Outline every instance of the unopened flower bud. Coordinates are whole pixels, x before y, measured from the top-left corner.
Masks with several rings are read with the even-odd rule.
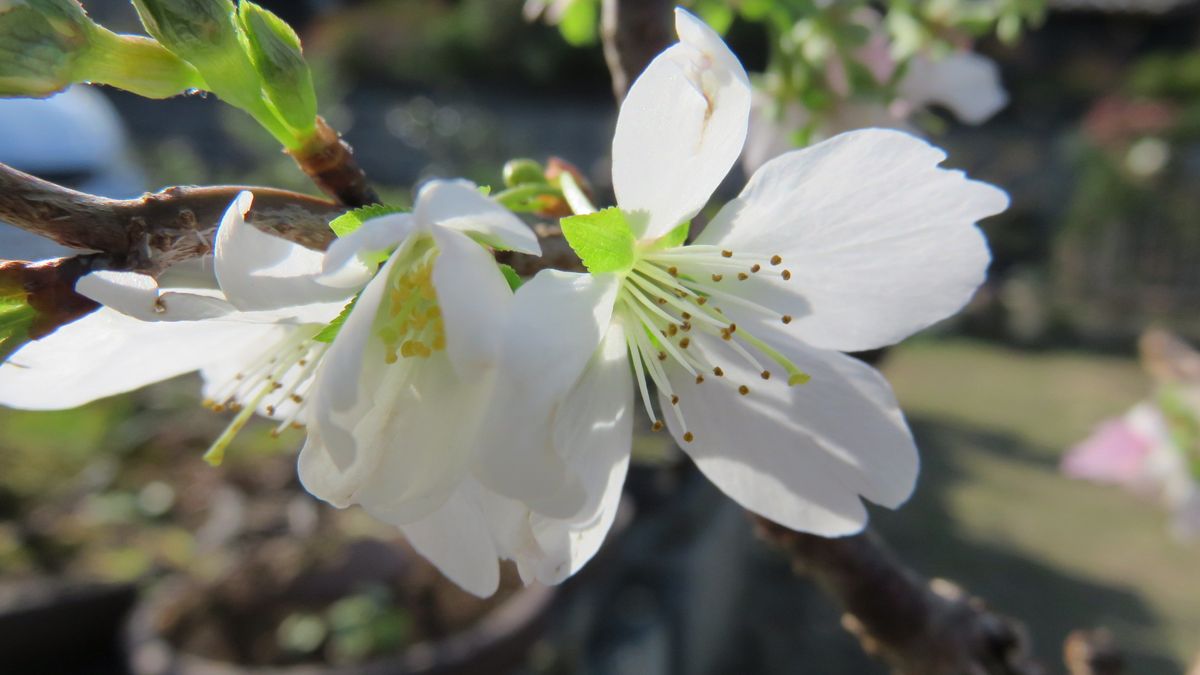
[[[520,158],[507,161],[503,168],[503,178],[505,186],[510,188],[526,184],[546,183],[547,179],[543,168],[537,161],[527,158]]]
[[[231,0],[132,0],[145,28],[162,46],[197,69],[205,82],[204,88],[216,94],[228,103],[248,111],[257,118],[262,118],[266,112],[259,80],[240,39],[235,6]]]
[[[18,96],[45,97],[62,90],[74,82],[74,74],[77,60],[87,50],[92,23],[76,0],[0,0],[0,96]]]
[[[316,97],[310,69],[304,59],[299,38],[289,25],[273,13],[252,2],[242,0],[238,10],[238,20],[246,40],[247,52],[262,81],[263,90],[271,105],[288,126],[299,132],[311,132],[314,128],[317,111]]]

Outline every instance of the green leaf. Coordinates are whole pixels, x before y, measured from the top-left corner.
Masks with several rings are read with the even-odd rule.
[[[524,282],[514,268],[508,264],[500,263],[499,266],[502,273],[509,285],[511,290],[516,291]]]
[[[686,240],[690,230],[691,221],[686,221],[677,226],[654,242],[651,250],[663,250],[680,246],[684,244]]]
[[[34,308],[29,305],[25,294],[0,296],[0,363],[4,362],[11,354],[31,339],[30,332],[33,323],[38,314]]]
[[[263,91],[271,105],[287,125],[299,133],[311,133],[315,126],[317,103],[310,69],[304,58],[299,38],[289,25],[273,13],[248,0],[242,0],[238,8],[238,21],[246,40],[247,52],[262,81]]]
[[[596,0],[574,0],[564,12],[559,25],[560,32],[568,43],[577,47],[587,46],[596,43],[598,36],[598,10]]]
[[[631,269],[635,261],[635,238],[625,215],[619,208],[612,207],[594,213],[572,216],[561,219],[562,231],[569,244],[589,271],[593,273],[616,272]]]
[[[355,295],[338,315],[326,326],[311,339],[318,342],[331,343],[338,334],[357,302],[362,292]]]
[[[357,230],[366,221],[389,214],[406,212],[406,209],[400,207],[381,204],[373,204],[348,211],[330,222],[330,227],[339,238],[347,235]]]

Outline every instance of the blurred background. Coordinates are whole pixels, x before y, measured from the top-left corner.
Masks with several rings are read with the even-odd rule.
[[[154,673],[182,667],[323,665],[351,673],[374,661],[385,672],[660,673],[884,673],[840,626],[836,607],[755,537],[744,513],[698,476],[662,435],[641,434],[624,516],[600,556],[584,573],[560,589],[521,590],[513,578],[495,601],[474,601],[428,568],[389,530],[356,511],[338,512],[308,496],[295,481],[294,460],[303,432],[272,438],[264,424],[239,437],[218,470],[199,458],[228,420],[197,407],[199,379],[188,377],[68,412],[34,413],[0,409],[0,673]],[[974,48],[997,62],[1010,102],[987,123],[967,127],[935,107],[922,129],[949,154],[948,164],[1010,191],[1013,207],[983,224],[995,255],[988,282],[964,314],[886,353],[882,360],[922,449],[923,470],[914,500],[896,512],[874,511],[872,523],[904,560],[924,575],[951,579],[1027,625],[1037,656],[1057,668],[1064,638],[1075,628],[1111,629],[1131,674],[1184,673],[1200,653],[1200,543],[1160,490],[1125,490],[1077,478],[1078,474],[1118,484],[1120,477],[1061,471],[1062,459],[1104,423],[1163,391],[1162,360],[1191,363],[1186,347],[1138,353],[1138,337],[1153,326],[1200,344],[1200,8],[1196,2],[1063,0],[1014,44],[983,38]],[[422,178],[462,175],[493,186],[509,158],[559,156],[580,167],[602,193],[608,189],[607,156],[616,110],[600,46],[571,47],[555,27],[523,19],[521,0],[282,0],[268,4],[298,28],[317,79],[322,113],[351,143],[362,166],[388,199],[403,202]],[[314,191],[273,140],[240,112],[200,95],[153,102],[117,90],[76,88],[49,101],[0,101],[0,162],[96,194],[125,197],[180,184],[247,183]],[[56,256],[57,248],[0,225],[0,259]],[[142,32],[125,0],[86,0],[92,17],[116,31]],[[735,20],[728,41],[752,71],[768,57],[763,34]],[[722,196],[736,195],[746,176],[733,175]]]

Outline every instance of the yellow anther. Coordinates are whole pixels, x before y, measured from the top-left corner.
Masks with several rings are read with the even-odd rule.
[[[683,438],[684,441],[690,443],[694,440],[694,434],[690,431],[684,433]]]
[[[786,269],[782,271],[781,275],[782,277],[785,281],[790,279],[792,275],[790,271]]]
[[[726,258],[728,258],[732,257],[733,253],[731,250],[722,250],[721,255]]]
[[[781,256],[777,255],[773,255],[770,260],[770,264],[774,266],[781,264],[782,260]]]
[[[783,324],[790,324],[794,318],[789,315],[783,315],[781,319]]]
[[[741,385],[738,389],[739,394],[744,396],[749,394],[750,390],[747,385]]]

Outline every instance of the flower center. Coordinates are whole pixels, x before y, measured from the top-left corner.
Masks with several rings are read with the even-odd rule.
[[[399,358],[428,358],[434,353],[445,349],[444,327],[435,289],[432,282],[432,268],[436,250],[431,247],[416,258],[412,264],[401,266],[404,261],[399,261],[389,280],[388,293],[376,321],[376,332],[385,345],[385,363],[390,364],[396,363]]]
[[[671,403],[671,410],[681,429],[684,442],[691,442],[695,435],[688,429],[679,405],[680,398],[670,385],[664,366],[668,360],[674,361],[693,376],[697,384],[705,383],[709,373],[722,383],[715,386],[733,386],[742,396],[751,395],[750,383],[731,381],[711,353],[690,348],[696,336],[718,337],[740,358],[747,362],[766,380],[772,377],[771,370],[763,366],[760,356],[786,371],[788,384],[794,386],[807,382],[809,377],[788,358],[728,318],[721,305],[736,306],[789,323],[793,320],[747,298],[727,287],[759,274],[776,274],[785,281],[792,277],[779,254],[762,257],[743,255],[711,246],[689,245],[661,251],[643,253],[625,276],[614,308],[627,327],[626,339],[643,403],[656,431],[664,426],[652,407],[647,382],[648,378]]]
[[[226,449],[261,405],[268,416],[282,415],[283,419],[271,434],[276,436],[289,426],[302,426],[296,422],[307,403],[305,395],[318,365],[330,344],[311,339],[324,328],[318,324],[289,327],[284,337],[266,348],[230,378],[215,388],[212,397],[203,404],[216,412],[233,411],[238,413],[204,455],[204,459],[215,466],[222,461]]]

